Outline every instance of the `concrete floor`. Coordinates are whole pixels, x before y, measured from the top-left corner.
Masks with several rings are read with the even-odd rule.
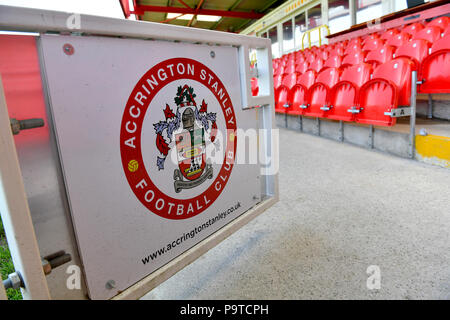
[[[450,299],[450,170],[388,155],[354,146],[288,130],[280,130],[280,202],[173,277],[146,295],[143,299]],[[378,265],[381,272],[381,290],[368,290],[366,284],[368,275],[366,271],[369,265]]]

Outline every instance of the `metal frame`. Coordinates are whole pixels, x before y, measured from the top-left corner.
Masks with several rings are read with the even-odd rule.
[[[0,30],[46,33],[111,36],[123,38],[153,39],[198,44],[232,46],[238,48],[243,109],[257,107],[260,128],[268,129],[264,137],[258,143],[267,152],[271,151],[272,160],[278,165],[278,140],[274,138],[273,131],[276,127],[274,123],[274,97],[271,43],[269,39],[201,29],[189,29],[188,33],[185,27],[147,22],[143,22],[86,15],[80,15],[80,28],[75,30],[68,27],[67,22],[72,13],[6,6],[0,6]],[[25,288],[22,292],[25,299],[49,299],[50,297],[32,222],[10,127],[8,113],[3,95],[3,90],[0,90],[0,155],[0,198],[0,209],[16,270],[21,274]],[[161,269],[155,272],[120,294],[117,299],[140,297],[193,261],[278,201],[278,174],[267,171],[261,176],[263,201],[229,224],[184,253]],[[249,54],[251,49],[255,49],[257,54],[259,83],[259,96],[253,97],[251,93],[251,76]],[[3,297],[3,285],[0,289],[0,297]]]
[[[0,212],[4,226],[7,239],[9,239],[8,244],[14,265],[24,285],[22,292],[23,299],[49,299],[50,297],[42,265],[41,259],[28,204],[17,154],[12,134],[6,102],[2,82],[0,77],[0,189]],[[0,296],[3,289],[3,282],[0,289]]]

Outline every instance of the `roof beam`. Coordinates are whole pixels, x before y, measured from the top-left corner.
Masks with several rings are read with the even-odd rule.
[[[138,5],[132,13],[134,14],[143,15],[145,11],[170,13],[187,14],[210,15],[248,19],[259,19],[265,15],[261,13],[252,12],[232,11],[223,10],[201,9],[201,8],[196,11],[195,9],[182,7],[155,6],[152,5]]]
[[[196,10],[196,14],[194,14],[192,18],[189,22],[187,26],[189,27],[193,25],[192,24],[196,18],[197,16],[197,14],[204,2],[204,0],[200,0],[200,1],[196,7],[195,12]]]
[[[244,0],[237,0],[231,5],[233,6],[229,7],[228,11],[232,11]],[[221,18],[217,21],[214,23],[214,25],[209,29],[214,30],[215,30],[219,24],[223,21],[224,17]]]

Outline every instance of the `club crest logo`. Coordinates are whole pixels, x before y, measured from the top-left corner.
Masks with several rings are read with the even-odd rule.
[[[173,100],[178,107],[175,114],[167,103],[164,111],[165,121],[160,121],[154,124],[155,132],[157,135],[156,146],[160,153],[157,157],[157,165],[159,170],[164,170],[164,166],[165,160],[169,151],[175,143],[178,164],[179,168],[175,169],[173,174],[174,178],[174,189],[177,193],[184,189],[188,189],[193,188],[201,184],[207,179],[213,179],[213,168],[206,158],[205,132],[209,137],[209,141],[214,142],[217,130],[216,117],[216,113],[211,112],[207,112],[207,104],[204,99],[199,109],[195,100],[196,95],[193,88],[186,85],[178,87],[176,96]]]
[[[120,149],[124,173],[132,190],[141,203],[153,213],[168,219],[186,219],[199,214],[211,206],[223,191],[230,177],[234,162],[236,150],[236,119],[231,99],[223,83],[208,67],[195,60],[184,58],[177,58],[164,61],[156,65],[146,72],[136,85],[129,98],[122,117],[120,140]],[[208,151],[211,147],[215,150],[222,150],[224,160],[218,165],[213,165],[208,157]],[[218,132],[224,139],[217,139]]]

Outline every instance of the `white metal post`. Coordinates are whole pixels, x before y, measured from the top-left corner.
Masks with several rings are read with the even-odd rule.
[[[12,134],[9,117],[4,94],[2,82],[0,76],[0,193],[0,211],[13,262],[16,270],[22,278],[25,287],[22,291],[23,299],[50,299],[50,297],[45,276],[43,271],[41,259],[30,213],[15,146]],[[0,292],[4,290],[0,287]]]
[[[411,106],[410,125],[410,141],[409,146],[410,148],[409,155],[411,159],[414,159],[415,155],[415,136],[416,114],[416,108],[417,86],[417,71],[412,71],[411,82],[411,93],[410,102]]]

